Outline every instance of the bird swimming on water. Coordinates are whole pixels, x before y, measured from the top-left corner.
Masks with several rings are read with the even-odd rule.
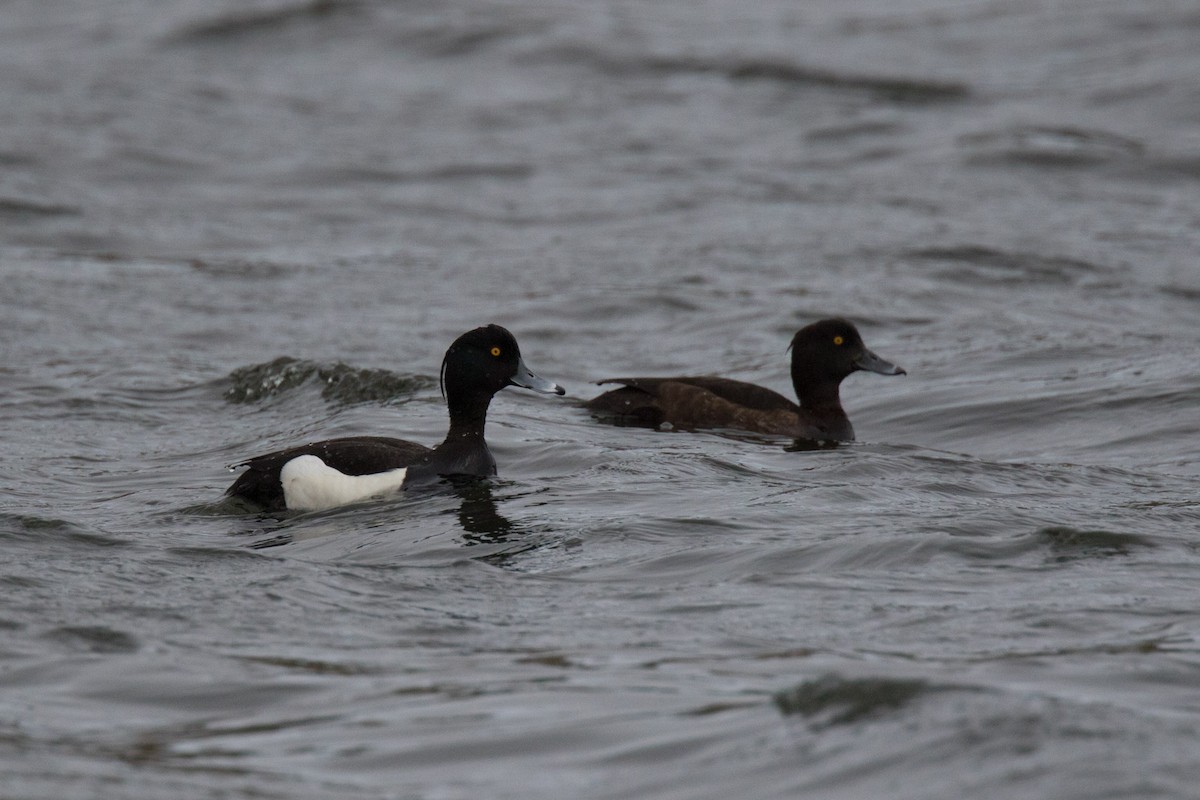
[[[886,375],[904,375],[907,371],[868,350],[854,324],[838,318],[817,321],[800,329],[791,340],[791,378],[799,404],[767,388],[745,382],[717,377],[611,378],[598,383],[622,385],[583,404],[599,416],[617,422],[657,427],[667,423],[678,429],[728,428],[822,442],[841,442],[854,440],[854,430],[840,402],[840,384],[848,375],[861,370]]]
[[[537,376],[525,365],[514,337],[506,328],[493,324],[471,330],[458,337],[446,352],[441,369],[441,387],[449,409],[450,428],[443,442],[432,449],[411,441],[379,436],[356,436],[314,442],[251,458],[232,467],[247,467],[225,493],[268,511],[292,510],[305,511],[326,509],[385,494],[421,482],[430,482],[446,476],[490,476],[496,474],[496,463],[484,438],[486,415],[493,395],[509,385],[563,396],[563,387]]]

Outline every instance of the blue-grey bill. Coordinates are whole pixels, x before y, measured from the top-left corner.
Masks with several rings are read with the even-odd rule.
[[[885,375],[900,375],[907,374],[905,370],[901,367],[881,358],[869,350],[865,349],[862,352],[854,361],[855,366],[862,370],[869,371]]]
[[[520,387],[543,393],[561,395],[565,395],[565,389],[554,382],[544,379],[536,375],[526,366],[521,358],[518,362],[516,374],[510,380],[511,384]]]

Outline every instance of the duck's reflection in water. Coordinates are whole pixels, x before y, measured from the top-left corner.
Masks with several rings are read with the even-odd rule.
[[[446,513],[455,513],[464,532],[463,541],[468,545],[503,543],[510,541],[519,531],[512,521],[499,512],[493,493],[492,481],[452,478],[445,481],[448,486],[460,499],[458,509]]]
[[[843,442],[806,439],[795,439],[789,444],[784,446],[784,452],[805,452],[827,450],[834,450],[843,446]]]
[[[457,510],[458,521],[462,528],[464,545],[477,549],[469,555],[473,558],[503,568],[513,565],[517,557],[551,544],[552,538],[537,534],[536,527],[514,522],[499,512],[493,492],[497,488],[492,481],[451,482],[451,486],[461,501]],[[521,494],[504,496],[503,500],[513,500]]]
[[[436,491],[445,491],[457,497],[459,501],[455,507],[445,509],[442,513],[455,516],[462,531],[462,542],[469,547],[484,545],[503,545],[517,540],[525,530],[500,513],[494,493],[496,488],[490,480],[468,477],[445,478]],[[249,545],[253,549],[264,549],[287,545],[304,540],[336,535],[347,530],[343,524],[320,525],[315,528],[305,525],[302,530],[294,528],[293,521],[285,511],[284,515],[268,514],[258,517],[259,525],[239,533],[255,536],[256,540]],[[480,556],[490,561],[526,550],[528,545]]]

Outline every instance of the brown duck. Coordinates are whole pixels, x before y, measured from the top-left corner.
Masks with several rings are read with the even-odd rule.
[[[852,322],[837,318],[821,320],[798,330],[791,343],[791,376],[799,404],[771,390],[751,383],[717,377],[626,378],[606,379],[599,384],[622,384],[584,404],[598,416],[619,423],[658,427],[666,423],[679,429],[719,428],[735,429],[816,441],[853,441],[854,430],[842,406],[839,393],[841,381],[855,371],[863,370],[886,375],[904,375],[907,371],[869,351]]]

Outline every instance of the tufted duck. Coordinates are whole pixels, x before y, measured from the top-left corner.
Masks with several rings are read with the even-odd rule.
[[[839,388],[843,379],[855,371],[864,370],[887,375],[906,374],[905,370],[883,359],[866,348],[856,327],[844,319],[825,319],[801,328],[791,341],[791,376],[800,405],[771,390],[749,383],[716,377],[622,378],[603,380],[599,384],[620,383],[622,388],[611,390],[585,403],[586,407],[604,417],[614,417],[617,421],[658,427],[664,423],[683,429],[726,428],[789,436],[796,439],[831,442],[854,440],[854,430],[840,403]]]
[[[565,389],[532,373],[523,362],[516,340],[507,329],[493,324],[464,333],[449,348],[441,366],[441,387],[449,408],[450,428],[445,440],[433,449],[406,440],[371,436],[347,437],[311,443],[249,459],[233,466],[247,468],[225,493],[270,511],[326,509],[375,496],[415,483],[435,480],[440,476],[488,476],[496,474],[496,463],[484,439],[486,414],[493,395],[510,384],[544,393],[565,394]]]

